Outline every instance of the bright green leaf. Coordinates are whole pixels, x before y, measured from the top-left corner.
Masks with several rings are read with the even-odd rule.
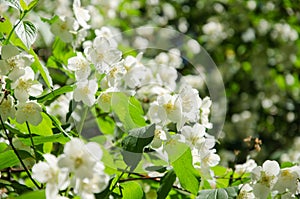
[[[29,192],[15,198],[18,199],[31,199],[35,198],[42,199],[46,199],[45,192],[45,190],[36,190],[38,191]]]
[[[190,148],[185,144],[177,141],[178,140],[171,140],[167,143],[165,148],[168,154],[169,160],[175,171],[176,175],[179,179],[181,186],[192,193],[196,195],[199,189],[200,181],[200,175],[198,171],[193,167],[192,160],[192,156]]]
[[[28,50],[30,49],[32,44],[34,43],[37,36],[37,30],[35,26],[29,21],[21,21],[16,27],[15,31],[18,36],[22,41],[24,43]]]
[[[37,98],[36,98],[39,103],[43,103],[49,100],[52,100],[57,97],[68,92],[70,92],[74,90],[74,87],[71,85],[67,85],[62,87],[61,87],[52,91],[53,92],[48,93]]]
[[[130,182],[126,182],[121,184],[122,190],[123,199],[142,199],[144,197],[144,193],[142,188],[140,184],[136,182],[132,181]]]
[[[171,170],[167,172],[163,177],[160,182],[161,185],[160,186],[157,192],[158,199],[162,199],[166,198],[172,187],[174,182],[175,182],[176,178],[176,174],[175,174],[174,170]]]
[[[49,136],[35,136],[33,137],[33,141],[35,144],[36,145],[47,143],[55,143],[53,142],[64,144],[68,142],[69,140],[69,138],[65,137],[61,132],[60,134],[56,134]],[[31,142],[30,138],[19,138],[20,141],[24,144],[28,146],[31,146]]]
[[[0,152],[4,151],[8,146],[6,143],[2,142],[0,142]]]
[[[18,165],[19,163],[19,161],[13,150],[10,150],[0,153],[0,170],[5,169],[3,168],[7,168]]]
[[[141,127],[145,125],[145,122],[143,118],[143,112],[141,108],[139,107],[140,105],[133,99],[129,100],[131,99],[123,93],[114,93],[113,92],[111,101],[113,112],[115,112],[118,117],[118,118],[122,123],[124,125],[125,131],[136,128]]]
[[[129,112],[132,119],[134,123],[140,126],[145,126],[146,124],[144,117],[144,112],[142,107],[140,103],[135,97],[131,96],[129,99]]]

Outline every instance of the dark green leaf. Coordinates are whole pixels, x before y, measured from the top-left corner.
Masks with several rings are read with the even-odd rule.
[[[174,182],[175,182],[176,178],[176,174],[175,174],[174,170],[171,170],[169,171],[165,174],[161,180],[160,184],[161,184],[157,192],[158,199],[162,199],[166,198],[172,187]]]
[[[203,199],[201,198],[212,199],[232,199],[236,198],[239,189],[236,185],[236,187],[231,187],[219,189],[208,190],[204,190],[200,191],[198,197],[197,195],[197,199]]]
[[[21,21],[17,26],[15,30],[18,36],[22,41],[24,43],[28,50],[30,49],[32,44],[34,43],[37,35],[37,30],[35,26],[29,21]]]
[[[51,143],[55,142],[63,144],[67,143],[69,140],[69,138],[65,137],[61,132],[60,134],[56,134],[51,136],[34,136],[33,139],[34,144],[37,145],[47,143]],[[31,146],[31,142],[30,138],[19,138],[19,140],[23,143],[28,146]]]
[[[123,158],[126,164],[131,167],[132,171],[137,165],[141,159],[144,147],[151,143],[154,137],[155,125],[156,124],[152,124],[145,127],[144,127],[133,129],[129,131],[129,135],[124,138],[122,142],[123,151],[122,152]]]

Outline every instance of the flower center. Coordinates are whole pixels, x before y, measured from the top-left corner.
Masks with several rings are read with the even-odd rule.
[[[33,104],[26,104],[23,108],[23,112],[29,114],[31,114],[35,112],[35,109]]]
[[[77,157],[75,160],[75,164],[74,165],[75,169],[79,168],[83,163],[83,159],[81,157]]]
[[[169,113],[175,109],[174,103],[173,105],[170,100],[168,103],[163,105],[167,113]]]

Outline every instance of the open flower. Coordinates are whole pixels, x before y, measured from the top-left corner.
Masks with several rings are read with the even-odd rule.
[[[1,52],[1,56],[2,60],[0,60],[0,75],[8,75],[8,78],[13,81],[17,80],[20,76],[22,76],[25,72],[24,68],[27,66],[30,66],[33,61],[34,60],[32,55],[29,55],[24,53],[20,53],[17,47],[10,45],[6,45],[2,47]]]
[[[91,69],[90,68],[90,64],[82,54],[83,53],[77,53],[77,56],[69,58],[68,61],[68,66],[67,66],[69,70],[75,71],[75,76],[78,81],[87,79],[90,74]]]
[[[91,28],[90,27],[86,22],[90,20],[90,16],[89,11],[81,7],[81,3],[80,0],[74,0],[73,5],[73,9],[75,17],[79,24],[80,25],[85,29]]]
[[[40,95],[43,91],[42,86],[39,82],[34,80],[34,74],[33,70],[29,67],[26,67],[25,70],[25,74],[20,77],[14,82],[12,84],[12,88],[15,89],[14,92],[15,97],[19,100],[23,102],[27,100],[29,97],[30,96],[36,96]]]
[[[79,82],[76,85],[73,96],[75,101],[81,101],[88,106],[92,106],[95,102],[96,101],[95,96],[95,94],[98,88],[98,85],[95,79],[93,80],[87,80]]]
[[[74,172],[76,178],[84,179],[85,178],[89,178],[89,179],[93,178],[94,172],[94,168],[96,164],[102,157],[102,151],[98,144],[90,142],[91,143],[86,144],[82,143],[84,142],[78,138],[73,138],[70,142],[66,143],[64,150],[64,152],[59,158],[58,165],[62,168],[67,168],[70,172]]]
[[[58,195],[59,190],[61,190],[66,189],[69,184],[68,172],[65,170],[60,169],[57,164],[58,160],[57,159],[54,155],[50,154],[44,154],[45,162],[40,162],[34,165],[32,169],[32,177],[42,183],[47,183],[46,186],[46,198],[49,199],[56,199]]]
[[[26,102],[22,102],[17,105],[16,117],[16,121],[19,123],[23,123],[26,121],[27,121],[33,125],[37,126],[42,120],[42,114],[41,116],[42,109],[39,104],[34,101],[28,101]]]
[[[109,41],[109,40],[104,37],[96,37],[94,41],[93,40],[93,45],[86,48],[85,49],[84,51],[88,59],[89,60],[94,64],[96,68],[99,73],[106,73],[110,70],[110,66],[120,61],[122,53],[111,45]]]
[[[254,193],[256,197],[258,197],[262,199],[267,198],[268,195],[277,181],[280,170],[279,164],[275,161],[272,161],[268,160],[263,163],[262,167],[260,166],[257,167],[252,170],[252,178],[256,184],[254,184],[253,189],[253,193]]]
[[[181,134],[185,137],[185,142],[192,148],[196,147],[196,148],[201,146],[205,141],[204,134],[205,136],[205,127],[201,125],[198,123],[197,123],[192,127],[188,126],[184,126],[181,130]]]
[[[53,24],[51,24],[51,30],[53,34],[58,36],[63,41],[68,43],[73,41],[73,36],[72,31],[74,31],[78,29],[79,28],[78,24],[73,17],[59,17],[58,19],[53,22]]]

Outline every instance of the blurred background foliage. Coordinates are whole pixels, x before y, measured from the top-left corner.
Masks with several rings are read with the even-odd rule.
[[[209,0],[179,0],[167,1],[149,0],[145,1],[121,1],[117,15],[124,20],[116,20],[115,24],[123,30],[148,25],[173,28],[196,39],[208,52],[218,67],[223,77],[228,103],[226,121],[224,127],[224,133],[220,139],[219,152],[225,165],[231,162],[239,163],[244,162],[248,155],[260,163],[267,159],[275,159],[279,160],[282,153],[290,148],[294,140],[300,133],[300,53],[299,49],[300,43],[298,36],[300,29],[300,1],[282,0],[261,1],[249,0],[221,0],[217,1]]]
[[[275,159],[280,160],[280,156],[291,147],[294,140],[300,133],[300,45],[299,35],[300,31],[300,0],[266,0],[262,1],[248,0],[144,0],[137,1],[125,0],[83,0],[82,4],[88,8],[92,16],[90,21],[92,28],[96,29],[108,24],[122,31],[128,30],[142,26],[151,26],[173,28],[197,40],[211,56],[222,74],[227,96],[227,113],[223,131],[219,139],[218,151],[225,166],[232,163],[243,163],[249,155],[260,164],[266,159]],[[55,1],[41,1],[36,8],[39,15],[50,19],[53,12],[58,15],[68,15],[66,7],[71,8],[72,2],[67,0],[59,0]],[[46,35],[49,28],[32,14],[32,20],[39,24],[42,37],[36,43],[36,49],[46,63],[51,50],[43,49],[50,43],[54,41]],[[57,82],[64,81],[61,75],[57,75]],[[204,96],[209,94],[204,88],[201,92]]]

